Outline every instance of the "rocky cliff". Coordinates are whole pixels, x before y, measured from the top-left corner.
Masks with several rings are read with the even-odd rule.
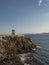
[[[6,36],[1,38],[3,39],[1,40],[0,41],[0,65],[23,65],[20,59],[17,55],[18,54],[20,54],[30,52],[32,51],[32,49],[36,48],[36,45],[33,44],[31,39],[29,38],[27,38],[22,36],[18,37],[20,36]]]

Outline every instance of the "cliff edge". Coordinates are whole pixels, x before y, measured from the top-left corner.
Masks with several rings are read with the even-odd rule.
[[[36,45],[33,44],[31,39],[29,38],[28,38],[21,36],[6,36],[1,38],[3,39],[1,40],[0,41],[0,65],[23,65],[20,60],[20,59],[17,55],[17,54],[21,54],[29,52],[31,52],[35,47],[36,49]]]

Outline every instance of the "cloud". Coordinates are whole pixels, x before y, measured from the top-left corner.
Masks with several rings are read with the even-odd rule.
[[[49,3],[49,0],[38,0],[38,6],[44,5],[44,6],[48,7]]]
[[[41,6],[41,5],[43,1],[44,0],[39,0],[38,3],[39,6]]]

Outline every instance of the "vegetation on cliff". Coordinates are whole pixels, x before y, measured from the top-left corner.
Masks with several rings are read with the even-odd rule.
[[[19,36],[21,37],[15,36],[6,36],[1,38],[3,39],[1,40],[0,41],[0,65],[23,65],[20,60],[20,58],[16,55],[18,54],[30,52],[32,51],[32,49],[36,48],[36,45],[33,44],[31,39],[29,38],[23,37]]]

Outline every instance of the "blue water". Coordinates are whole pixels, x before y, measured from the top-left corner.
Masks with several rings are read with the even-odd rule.
[[[33,55],[36,59],[38,62],[35,62],[34,65],[45,65],[49,65],[49,35],[46,35],[40,34],[38,35],[26,35],[26,37],[28,37],[32,38],[33,43],[40,47],[40,48],[37,49],[33,54]],[[35,64],[35,63],[36,63],[37,64]],[[39,64],[39,63],[40,63],[41,64]]]
[[[36,39],[38,38],[32,38],[33,43],[39,46],[40,46],[45,49],[49,50],[49,39],[40,38]]]

